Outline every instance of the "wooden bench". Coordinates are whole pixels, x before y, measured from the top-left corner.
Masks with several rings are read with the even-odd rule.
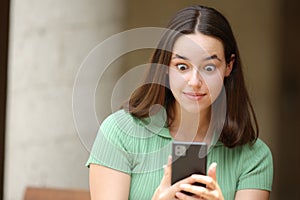
[[[24,196],[24,200],[90,200],[90,194],[88,190],[74,189],[65,189],[53,188],[31,187],[27,187]]]

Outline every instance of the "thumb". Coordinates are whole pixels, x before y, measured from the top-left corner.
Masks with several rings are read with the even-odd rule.
[[[208,176],[212,178],[213,178],[214,181],[218,181],[216,179],[216,170],[217,164],[218,163],[214,162],[209,166],[208,172]]]
[[[170,156],[168,157],[168,161],[167,165],[164,165],[164,175],[160,185],[162,186],[160,187],[166,188],[171,186],[171,169],[172,157]]]

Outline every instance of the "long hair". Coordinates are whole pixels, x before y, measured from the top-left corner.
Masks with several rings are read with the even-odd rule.
[[[183,34],[191,34],[199,32],[205,35],[219,39],[222,43],[224,48],[225,58],[226,63],[229,63],[234,55],[234,61],[232,70],[230,76],[224,78],[224,86],[226,94],[226,102],[227,110],[224,125],[219,139],[226,147],[233,147],[249,143],[253,143],[257,138],[259,133],[257,120],[246,88],[242,69],[242,65],[236,41],[229,23],[225,17],[215,9],[204,6],[190,6],[179,11],[169,23],[167,27],[168,31],[162,37],[150,60],[150,65],[146,77],[145,83],[133,93],[128,102],[128,111],[134,116],[141,119],[149,116],[149,109],[156,104],[162,105],[166,108],[169,125],[174,120],[174,107],[175,99],[169,88],[168,68],[162,66],[169,66],[171,59],[172,51],[175,41]]]

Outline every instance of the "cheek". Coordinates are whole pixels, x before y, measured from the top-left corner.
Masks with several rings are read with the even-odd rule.
[[[205,80],[208,91],[211,98],[211,101],[214,102],[216,98],[217,98],[221,91],[223,86],[223,80],[220,76],[216,76],[214,77],[206,78]]]
[[[172,91],[176,91],[182,89],[184,86],[186,82],[183,76],[175,71],[174,70],[170,70],[169,73],[169,80],[170,88]]]

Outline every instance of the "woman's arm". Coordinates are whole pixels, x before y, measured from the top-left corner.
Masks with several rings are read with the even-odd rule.
[[[94,164],[90,164],[90,176],[89,174],[90,184],[91,200],[104,200],[108,199],[121,200],[128,200],[129,195],[130,183],[130,175],[127,174],[119,171],[115,170],[99,165]]]
[[[265,190],[251,189],[244,189],[236,192],[235,200],[254,200],[252,199],[259,200],[269,200],[269,198],[270,192]]]

